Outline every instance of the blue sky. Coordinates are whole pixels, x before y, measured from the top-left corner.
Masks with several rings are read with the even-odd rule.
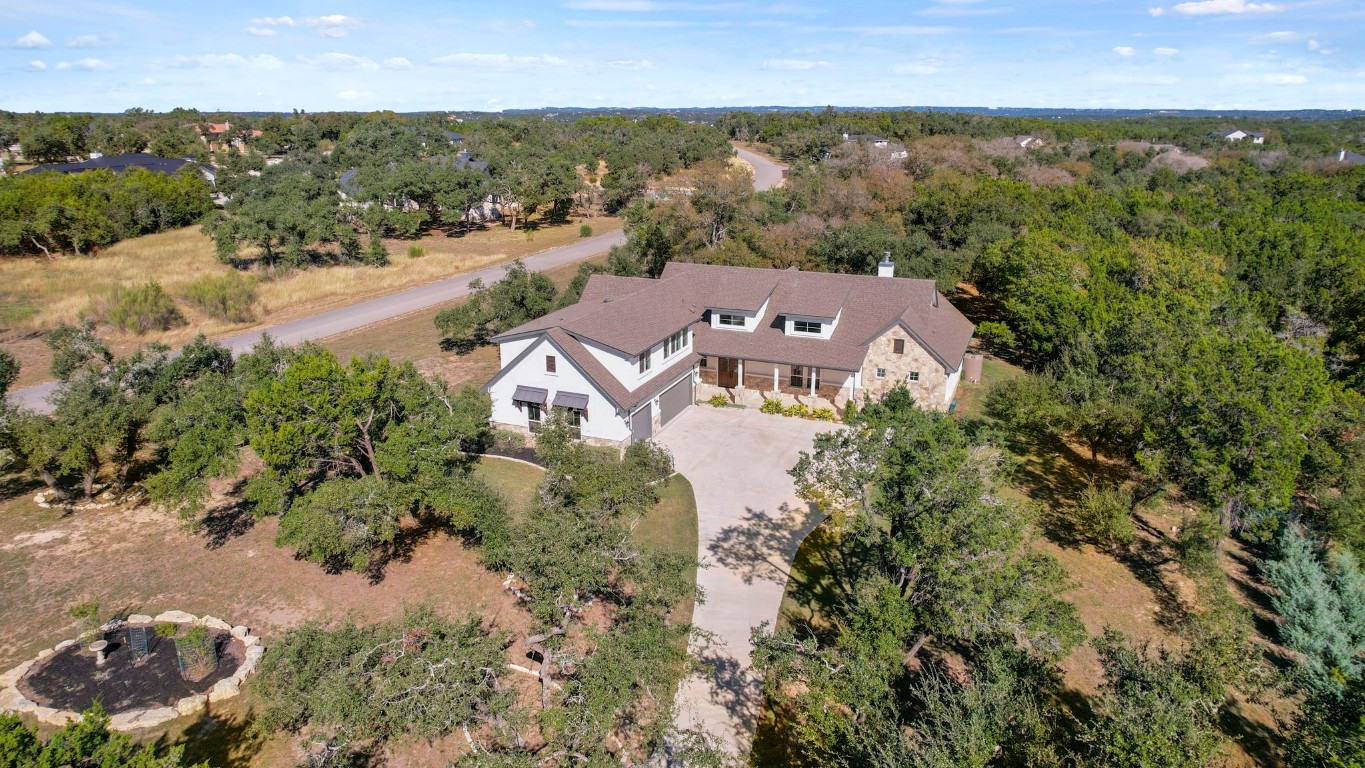
[[[1021,3],[1016,0],[940,0],[815,2],[810,0],[581,0],[506,2],[264,2],[260,0],[130,3],[83,0],[0,0],[0,107],[12,110],[120,110],[136,106],[163,111],[177,106],[233,110],[498,109],[541,106],[930,105],[1254,109],[1365,107],[1365,0],[1172,0]]]

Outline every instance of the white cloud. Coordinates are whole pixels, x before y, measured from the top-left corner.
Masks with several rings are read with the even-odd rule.
[[[282,16],[280,17],[267,17],[251,19],[250,24],[258,26],[295,26],[296,22],[291,16]]]
[[[1247,14],[1277,12],[1283,10],[1283,6],[1272,3],[1258,3],[1247,0],[1195,0],[1174,5],[1170,10],[1178,14],[1194,16],[1228,14]]]
[[[234,53],[222,54],[178,55],[161,63],[163,67],[179,69],[253,67],[260,69],[280,69],[284,63],[274,55],[265,54],[249,56]]]
[[[69,48],[91,48],[100,46],[108,42],[108,38],[100,35],[86,34],[88,35],[81,35],[66,41],[65,45]]]
[[[1136,51],[1133,47],[1127,46],[1117,46],[1111,49],[1116,54],[1123,57],[1130,57],[1134,55]]]
[[[1179,49],[1170,47],[1158,47],[1153,50],[1153,53],[1158,56],[1175,56],[1180,53]]]
[[[277,32],[273,29],[268,27],[263,27],[249,26],[244,29],[249,34],[261,37],[267,37],[276,36]]]
[[[373,96],[372,92],[349,89],[341,91],[336,94],[337,98],[344,100],[351,101],[367,98]]]
[[[1250,39],[1252,43],[1280,43],[1297,42],[1308,37],[1305,33],[1290,31],[1277,31],[1256,36]]]
[[[41,60],[34,60],[29,62],[28,69],[31,71],[35,71],[39,72],[44,71],[48,68],[46,63]]]
[[[55,65],[55,69],[62,71],[106,71],[112,69],[111,65],[104,61],[96,58],[85,58],[74,61],[65,61],[59,62]]]
[[[440,66],[463,67],[483,67],[504,70],[563,66],[567,63],[564,59],[550,55],[530,56],[513,56],[505,54],[473,53],[455,53],[433,58],[430,63]]]
[[[645,59],[639,60],[619,60],[607,62],[607,66],[618,69],[637,70],[654,69],[655,65],[651,60]]]
[[[300,60],[312,66],[331,71],[377,70],[379,66],[376,62],[369,58],[343,53],[325,53],[309,56],[299,56]]]
[[[1312,51],[1316,51],[1320,49],[1320,44],[1318,40],[1314,38],[1307,41],[1307,46],[1308,50]]]
[[[796,71],[816,69],[830,66],[830,62],[826,61],[791,59],[770,59],[763,62],[762,68],[769,70],[789,70]]]
[[[401,70],[412,69],[412,62],[406,58],[400,57],[394,57],[383,60],[382,64],[386,69]]]
[[[363,21],[359,18],[338,14],[317,17],[305,18],[301,20],[305,26],[316,28],[319,34],[326,37],[336,38],[345,37],[351,29],[363,26]]]
[[[47,48],[51,46],[50,40],[42,34],[36,31],[31,31],[20,37],[13,43],[14,47],[25,49]]]
[[[1154,17],[1159,17],[1165,14],[1165,9],[1161,7],[1150,7],[1148,10],[1148,14]]]
[[[1278,85],[1295,85],[1307,82],[1307,78],[1301,75],[1287,74],[1273,74],[1262,77],[1261,81],[1267,84]]]
[[[910,75],[925,75],[937,73],[940,69],[934,62],[919,62],[917,63],[906,63],[898,64],[892,67],[893,74]]]
[[[849,28],[848,31],[877,36],[912,36],[945,34],[956,31],[953,27],[942,26],[889,25],[885,26],[857,27]]]

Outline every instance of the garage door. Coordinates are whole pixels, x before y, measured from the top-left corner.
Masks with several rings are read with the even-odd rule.
[[[650,439],[652,436],[652,408],[651,404],[647,403],[632,416],[632,442],[638,442]]]
[[[668,423],[686,408],[694,404],[693,384],[692,377],[688,376],[674,385],[663,393],[660,397],[661,425]]]

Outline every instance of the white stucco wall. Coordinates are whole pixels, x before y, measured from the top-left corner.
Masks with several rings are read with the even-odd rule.
[[[945,387],[945,396],[944,403],[949,404],[952,402],[962,374],[963,366],[961,362],[959,362],[958,368],[948,376]]]
[[[557,392],[564,391],[588,395],[589,399],[587,414],[581,425],[583,436],[613,441],[628,440],[630,433],[625,418],[617,413],[615,405],[556,347],[544,337],[532,342],[529,354],[510,370],[506,369],[488,389],[493,405],[492,422],[524,428],[528,426],[527,413],[513,402],[512,397],[517,385],[548,389],[547,411]],[[551,354],[557,357],[556,372],[552,374],[545,372],[545,356]]]
[[[692,348],[692,332],[688,329],[684,331],[683,346],[679,351],[664,357],[664,339],[652,346],[649,351],[652,367],[641,375],[638,368],[639,363],[638,358],[624,355],[617,351],[586,339],[580,340],[585,347],[617,380],[628,389],[632,390],[655,377],[680,357],[690,352]]]
[[[739,332],[753,332],[763,320],[769,304],[766,299],[763,304],[757,311],[749,312],[731,309],[708,307],[708,321],[712,328],[720,330]],[[724,326],[718,325],[718,314],[739,315],[745,319],[745,324],[743,328],[735,326]]]
[[[532,344],[536,342],[538,337],[533,336],[525,338],[505,342],[499,345],[500,363],[500,368],[506,367],[519,355]]]
[[[808,338],[829,339],[836,328],[841,311],[835,318],[789,314],[783,315],[784,331],[785,335],[801,338]],[[822,324],[822,329],[820,334],[799,333],[794,330],[794,324],[797,320],[818,322]]]

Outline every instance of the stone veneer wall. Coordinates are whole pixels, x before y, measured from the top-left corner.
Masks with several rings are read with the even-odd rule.
[[[871,343],[861,371],[863,391],[874,399],[879,398],[898,384],[904,382],[921,407],[927,410],[942,410],[946,408],[945,398],[948,376],[942,365],[926,350],[900,325],[896,325]],[[904,339],[904,354],[895,355],[893,340]],[[878,367],[886,369],[886,379],[876,379],[876,371]],[[907,381],[908,374],[915,371],[919,372],[919,380],[914,382]]]

